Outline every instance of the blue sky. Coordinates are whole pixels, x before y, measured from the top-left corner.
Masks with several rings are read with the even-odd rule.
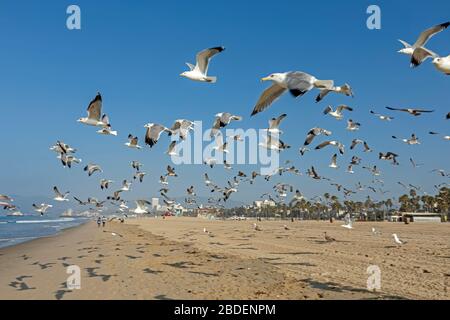
[[[449,20],[450,5],[449,1],[432,1],[415,5],[409,1],[320,1],[258,1],[258,6],[252,1],[167,1],[163,2],[89,1],[0,1],[0,96],[2,152],[0,159],[0,193],[50,197],[53,184],[82,198],[92,195],[103,198],[97,183],[102,176],[118,182],[132,176],[130,160],[140,160],[149,175],[144,184],[135,186],[128,199],[156,196],[158,177],[170,160],[164,153],[170,140],[163,138],[153,150],[134,151],[124,148],[128,133],[138,134],[143,144],[144,124],[154,122],[170,126],[174,119],[185,118],[204,121],[204,126],[211,124],[215,113],[227,111],[244,116],[239,126],[245,128],[265,128],[269,118],[287,113],[282,139],[294,148],[282,154],[282,161],[289,159],[304,172],[312,163],[320,173],[352,188],[357,181],[370,182],[371,176],[359,167],[355,176],[344,172],[353,153],[362,156],[365,165],[377,164],[382,171],[386,186],[395,195],[403,191],[396,181],[421,185],[429,192],[433,192],[432,185],[445,181],[429,171],[435,168],[449,169],[449,143],[439,137],[427,135],[429,130],[450,134],[445,115],[449,110],[449,78],[436,71],[429,61],[416,70],[410,69],[408,58],[396,52],[401,46],[397,39],[414,42],[419,33],[426,28]],[[297,100],[286,95],[266,111],[251,118],[250,114],[259,95],[268,85],[258,81],[263,75],[291,70],[302,70],[323,79],[334,79],[338,84],[349,82],[355,91],[355,99],[332,94],[319,104],[314,103],[315,91]],[[334,149],[311,152],[300,158],[298,151],[307,131],[316,125],[332,130],[336,139],[343,141],[348,148],[353,137],[365,139],[376,152],[368,156],[359,151],[349,152],[339,160],[341,167],[339,172],[327,168]],[[209,74],[219,76],[215,85],[192,82],[178,76],[186,69],[185,62],[194,62],[196,51],[216,45],[224,45],[227,49],[214,59]],[[171,196],[181,196],[190,184],[195,184],[200,195],[210,196],[200,177],[206,171],[219,183],[225,183],[229,175],[221,168],[210,170],[201,165],[177,167],[180,178],[171,184]],[[97,91],[102,92],[104,111],[110,116],[114,129],[119,130],[119,137],[107,137],[95,134],[95,129],[76,123]],[[79,165],[71,170],[63,168],[48,149],[58,138],[79,149],[78,155],[85,163],[94,162],[103,166],[105,175],[88,178]],[[358,133],[346,132],[344,123],[322,115],[322,110],[329,104],[334,106],[343,103],[351,105],[356,110],[349,116],[363,125]],[[316,182],[307,177],[288,176],[282,179],[297,187],[309,196],[335,191],[325,182]],[[249,187],[243,186],[233,200],[249,201],[270,190],[273,184],[260,183]],[[386,105],[404,107],[409,106],[435,109],[436,113],[416,118],[403,114],[395,114],[384,109]],[[366,29],[366,8],[371,4],[380,5],[382,13],[382,30]],[[81,7],[82,29],[70,31],[66,27],[66,9],[72,3]],[[443,55],[450,54],[450,31],[446,30],[431,40],[427,47]],[[395,167],[376,159],[377,151],[399,153],[401,166]],[[408,146],[392,139],[391,135],[407,137],[414,131],[421,140],[421,146]],[[369,108],[397,117],[392,123],[379,122],[369,114]],[[410,156],[427,165],[413,171],[408,160]],[[256,166],[242,166],[242,170],[250,172]]]

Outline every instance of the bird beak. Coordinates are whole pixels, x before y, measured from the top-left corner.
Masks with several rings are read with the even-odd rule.
[[[261,82],[267,81],[271,79],[268,77],[263,77],[265,78],[261,78]]]

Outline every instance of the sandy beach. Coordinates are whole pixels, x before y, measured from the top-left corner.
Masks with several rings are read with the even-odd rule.
[[[108,223],[104,229],[92,222],[65,231],[58,235],[39,239],[0,250],[0,299],[450,299],[450,224],[413,223],[409,224],[356,222],[352,231],[342,228],[340,222],[290,221],[263,221],[259,223],[262,231],[255,231],[252,227],[253,221],[212,221],[195,218],[151,218]],[[377,265],[381,270],[381,291],[375,294],[366,290],[367,275],[366,270],[371,265]],[[81,268],[81,290],[68,290],[66,286],[67,266],[76,265]],[[401,246],[395,245],[391,233],[396,233],[408,243]],[[335,238],[337,242],[325,242],[323,231]],[[374,226],[381,234],[373,235],[370,229]]]

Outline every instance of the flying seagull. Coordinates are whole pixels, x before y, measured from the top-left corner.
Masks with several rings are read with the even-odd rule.
[[[235,115],[234,115],[228,112],[221,112],[223,113],[218,113],[215,115],[215,119],[211,131],[210,136],[212,137],[216,135],[219,131],[221,127],[222,128],[230,124],[231,121],[241,121],[243,117]]]
[[[67,199],[67,195],[68,196],[70,192],[67,192],[63,194],[60,192],[56,186],[54,186],[53,189],[55,196],[54,200],[60,202],[69,201],[69,199]]]
[[[280,130],[279,129],[280,123],[286,118],[287,114],[281,114],[280,116],[276,118],[271,118],[273,119],[269,120],[269,128],[263,130],[272,133],[282,134],[283,132]]]
[[[82,160],[77,158],[71,154],[61,153],[61,155],[57,157],[61,160],[61,161],[64,167],[72,168],[72,163],[76,163],[78,164],[82,162]]]
[[[134,180],[139,179],[139,182],[142,183],[145,175],[147,174],[144,172],[139,172],[139,171],[135,173],[133,177]]]
[[[410,108],[398,108],[386,107],[386,109],[397,111],[407,112],[408,113],[414,116],[419,116],[423,113],[430,113],[435,111],[433,110],[416,109]]]
[[[251,116],[263,111],[267,108],[277,99],[288,90],[296,98],[303,95],[314,88],[325,89],[329,89],[333,87],[334,83],[332,80],[319,80],[309,74],[299,71],[293,71],[295,72],[275,73],[271,74],[268,76],[261,79],[261,81],[272,81],[273,85],[264,91],[257,102],[252,112]]]
[[[92,126],[107,127],[111,126],[106,122],[107,118],[108,117],[104,114],[102,118],[102,98],[100,93],[97,93],[96,97],[90,102],[88,107],[87,110],[88,116],[83,118],[78,119],[77,121],[84,124]]]
[[[337,164],[337,154],[335,154],[332,156],[331,163],[329,166],[331,168],[337,169],[340,167]]]
[[[450,22],[447,22],[434,26],[422,32],[419,36],[415,43],[412,45],[402,40],[398,40],[403,44],[404,48],[401,49],[397,52],[412,56],[411,57],[411,66],[416,67],[420,65],[425,59],[431,56],[434,57],[437,55],[435,53],[424,47],[431,37],[447,28],[450,24]]]
[[[343,118],[343,114],[341,113],[345,110],[352,111],[354,110],[350,107],[346,105],[339,105],[334,112],[331,106],[327,106],[323,112],[326,116],[328,113],[331,117],[332,116],[338,120],[344,119]]]
[[[53,207],[52,205],[46,204],[43,203],[43,204],[38,205],[34,204],[32,205],[35,209],[36,212],[40,213],[41,216],[43,216],[46,212],[48,209]]]
[[[350,118],[347,122],[347,127],[346,129],[350,131],[354,131],[359,130],[361,124],[357,122],[355,122],[351,119]]]
[[[151,203],[149,201],[145,200],[137,200],[136,202],[135,200],[136,208],[132,210],[133,213],[138,214],[145,214],[149,213],[147,205],[151,205]]]
[[[99,165],[93,164],[87,164],[89,165],[85,166],[84,171],[86,171],[88,172],[88,176],[90,176],[97,171],[102,172],[103,172],[103,171]]]
[[[180,76],[196,81],[203,82],[215,83],[218,79],[215,77],[211,77],[207,76],[209,64],[212,57],[226,49],[222,46],[219,47],[215,47],[203,50],[197,54],[196,59],[196,64],[195,66],[189,63],[186,63],[190,70],[191,71],[186,71],[180,74]]]
[[[352,88],[347,84],[342,85],[344,86],[339,86],[323,89],[321,89],[319,94],[316,98],[316,101],[317,103],[321,101],[328,93],[333,92],[343,94],[347,96],[355,97],[354,96],[352,90]]]
[[[114,182],[113,181],[105,179],[101,179],[100,183],[100,187],[102,190],[107,189],[108,189],[110,184]]]
[[[415,145],[420,144],[419,140],[415,134],[413,133],[409,139],[400,139],[395,136],[392,136],[393,139],[398,139],[409,145]]]
[[[166,154],[167,154],[171,156],[178,156],[178,154],[175,150],[177,142],[178,141],[172,141],[169,146],[167,152],[166,150]]]
[[[333,146],[337,147],[341,155],[342,154],[343,156],[344,152],[344,145],[337,141],[333,140],[331,141],[325,141],[318,145],[315,149],[317,150],[321,149],[330,145]]]
[[[380,114],[375,112],[371,110],[370,109],[370,113],[377,117],[381,120],[386,121],[390,121],[394,119],[394,117],[392,117]]]
[[[174,135],[178,133],[180,138],[183,140],[185,140],[190,130],[194,130],[193,129],[194,122],[184,119],[179,119],[174,122],[174,123],[170,129],[170,131],[169,136]]]
[[[333,133],[331,131],[321,128],[320,128],[317,127],[313,128],[308,132],[305,140],[304,145],[305,146],[309,145],[314,139],[315,137],[320,135],[323,134],[327,136],[329,136]]]
[[[126,146],[133,149],[142,149],[142,147],[138,145],[138,137],[133,136],[132,134],[129,134],[128,137],[129,142],[125,143]]]
[[[166,132],[170,133],[170,130],[164,126],[159,124],[149,123],[144,126],[147,129],[145,137],[145,144],[150,146],[151,149],[155,144],[156,144],[160,137],[162,132]]]

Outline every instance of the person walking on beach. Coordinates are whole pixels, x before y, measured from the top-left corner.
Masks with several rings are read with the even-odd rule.
[[[97,220],[97,224],[99,228],[101,225],[101,217],[98,217]]]
[[[106,218],[104,215],[102,218],[102,226],[105,227],[106,223]]]

